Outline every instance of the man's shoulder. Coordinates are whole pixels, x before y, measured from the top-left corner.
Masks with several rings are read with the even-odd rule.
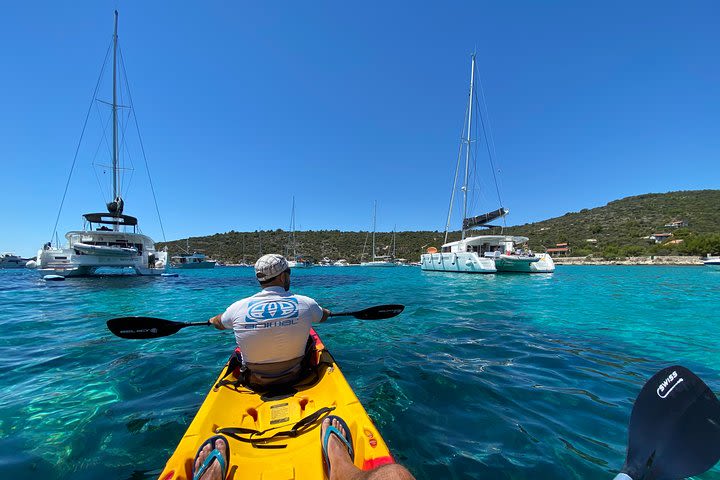
[[[316,304],[318,303],[312,298],[304,295],[296,294],[292,294],[293,297],[297,299],[298,302]]]
[[[252,300],[254,296],[249,296],[251,297],[246,297],[236,301],[236,302],[232,303],[228,308],[228,310],[235,310],[247,306],[248,302]]]

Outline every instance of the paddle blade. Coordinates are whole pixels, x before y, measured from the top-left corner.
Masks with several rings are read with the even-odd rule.
[[[117,336],[128,339],[145,339],[162,337],[174,334],[182,328],[188,325],[184,323],[171,321],[163,319],[150,317],[126,317],[114,318],[107,321],[107,326],[110,331]]]
[[[390,304],[388,305],[381,305],[372,307],[353,313],[353,316],[359,319],[366,320],[374,320],[385,319],[397,316],[404,310],[404,305],[394,304]]]
[[[627,458],[622,471],[634,479],[679,479],[700,474],[711,468],[720,458],[720,402],[704,382],[689,370],[681,366],[673,366],[660,370],[643,387],[634,405],[630,420]]]

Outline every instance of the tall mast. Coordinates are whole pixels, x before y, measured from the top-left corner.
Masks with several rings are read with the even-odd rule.
[[[394,225],[393,232],[393,245],[392,256],[394,260],[396,256],[396,225]]]
[[[376,256],[375,243],[376,220],[376,212],[377,202],[375,199],[374,204],[373,225],[372,246],[372,261],[375,261]]]
[[[112,154],[113,170],[113,197],[112,201],[116,201],[118,194],[117,178],[118,162],[118,151],[117,104],[117,41],[118,37],[117,33],[118,17],[118,13],[116,9],[114,13],[115,16],[113,42],[113,99],[112,103],[113,127],[113,150]]]
[[[297,259],[296,249],[296,245],[295,222],[295,200],[293,195],[292,200],[291,223],[291,231],[293,251],[293,260]]]
[[[475,63],[475,53],[471,57],[471,76],[469,100],[466,142],[467,144],[464,181],[462,189],[463,193],[463,216],[462,214],[463,224],[467,214],[467,201],[469,170],[470,157],[471,139],[472,117],[473,96]],[[466,235],[466,229],[462,229],[461,239],[465,239]]]

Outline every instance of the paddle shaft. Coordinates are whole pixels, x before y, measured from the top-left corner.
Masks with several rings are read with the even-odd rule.
[[[186,327],[193,326],[207,326],[212,325],[214,319],[203,322],[179,322],[150,317],[119,317],[107,321],[108,328],[116,335],[122,338],[137,339],[157,338],[171,335]],[[404,309],[404,305],[381,305],[354,312],[339,312],[328,316],[353,316],[361,320],[379,320],[393,317],[399,315]]]

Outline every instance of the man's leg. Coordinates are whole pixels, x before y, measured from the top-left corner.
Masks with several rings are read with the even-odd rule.
[[[354,465],[346,447],[336,435],[329,435],[327,450],[330,467],[330,480],[414,480],[414,478],[406,468],[396,464],[385,465],[371,471],[363,471]],[[338,420],[326,418],[323,422],[321,428],[321,438],[324,438],[325,431],[332,424],[344,436],[346,432]]]

